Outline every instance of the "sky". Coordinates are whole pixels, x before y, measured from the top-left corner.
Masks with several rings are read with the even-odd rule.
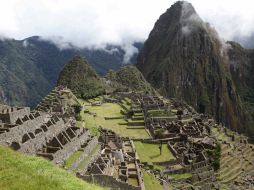
[[[81,47],[99,47],[107,43],[123,45],[127,47],[135,41],[144,41],[148,36],[156,21],[162,13],[176,1],[168,0],[0,0],[0,36],[5,37],[19,39],[23,39],[30,36],[42,36],[46,39],[50,39],[64,48],[64,42],[70,42],[76,46]],[[200,16],[205,22],[209,22],[218,32],[221,37],[226,40],[230,40],[238,36],[247,37],[254,33],[254,0],[189,0],[193,5]]]

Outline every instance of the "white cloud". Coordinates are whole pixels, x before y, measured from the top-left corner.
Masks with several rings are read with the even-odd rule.
[[[162,13],[175,2],[172,0],[102,0],[10,0],[0,0],[0,35],[18,39],[22,39],[29,36],[38,35],[48,39],[54,36],[61,36],[62,38],[53,37],[53,41],[61,44],[63,49],[70,44],[65,42],[70,42],[79,47],[90,46],[97,47],[107,43],[120,44],[124,44],[130,51],[128,43],[130,44],[134,41],[145,40],[156,21]],[[254,32],[254,11],[252,11],[253,1],[249,0],[236,1],[232,0],[191,0],[191,2],[200,16],[206,21],[211,23],[222,37],[227,40],[231,39],[236,35],[247,36]]]

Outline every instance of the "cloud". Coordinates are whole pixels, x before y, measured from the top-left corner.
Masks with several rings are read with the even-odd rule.
[[[138,49],[131,44],[127,43],[125,45],[124,43],[122,47],[125,52],[124,58],[123,61],[124,64],[129,63],[130,60],[133,54],[134,55],[136,53],[138,53]]]
[[[36,35],[43,36],[43,39],[49,39],[60,46],[60,48],[67,48],[72,44],[78,47],[88,47],[99,48],[108,43],[124,46],[128,54],[136,52],[135,48],[131,44],[135,41],[142,41],[146,39],[154,24],[161,14],[175,2],[171,0],[106,0],[35,0],[0,0],[0,35],[18,39],[22,39],[27,37]],[[200,16],[205,22],[209,22],[218,32],[220,36],[226,40],[232,39],[236,36],[250,36],[254,31],[254,11],[252,11],[253,4],[253,0],[244,0],[240,1],[228,0],[219,1],[211,0],[191,0],[191,2]]]

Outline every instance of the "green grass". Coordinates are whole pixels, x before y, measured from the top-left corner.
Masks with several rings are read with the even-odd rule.
[[[162,153],[160,156],[159,144],[151,144],[139,142],[134,142],[134,144],[141,162],[146,162],[150,163],[155,162],[163,162],[171,160],[174,160],[175,158],[168,148],[166,144],[163,144],[162,147]]]
[[[129,111],[131,108],[131,104],[130,100],[123,99],[121,102]]]
[[[105,103],[100,106],[85,106],[86,109],[93,113],[97,113],[95,117],[87,113],[82,112],[81,115],[85,121],[85,125],[88,129],[97,128],[94,126],[101,126],[104,128],[110,129],[114,131],[124,137],[136,138],[141,138],[145,139],[150,138],[150,137],[146,130],[144,126],[139,126],[143,128],[137,129],[131,129],[131,127],[127,125],[127,122],[123,119],[115,119],[105,120],[105,117],[116,117],[123,116],[120,112],[121,108],[122,107],[115,103]]]
[[[220,131],[216,128],[215,127],[211,128],[212,133],[216,138],[217,140],[221,140],[228,141],[229,139],[229,137],[225,135],[226,134],[222,131]]]
[[[102,190],[103,188],[98,186],[87,183],[77,178],[71,174],[64,170],[55,166],[50,162],[42,158],[31,156],[24,155],[20,153],[12,151],[11,149],[0,146],[0,189],[3,190],[58,190]]]
[[[82,160],[78,166],[75,171],[76,172],[79,170],[83,169],[86,165],[88,165],[92,156],[100,149],[100,145],[98,144],[90,153],[84,160]]]
[[[177,110],[176,109],[172,109],[171,112],[175,114],[177,113]]]
[[[214,127],[212,127],[211,130],[212,134],[217,134],[218,133],[218,129]]]
[[[171,177],[176,180],[179,179],[184,179],[192,177],[192,174],[190,173],[186,173],[182,174],[176,174],[168,175]]]
[[[139,186],[139,183],[137,178],[128,178],[128,183],[134,186]]]
[[[65,162],[64,166],[62,166],[66,169],[69,169],[76,160],[82,155],[83,151],[77,151],[73,153]]]
[[[82,127],[82,121],[76,121],[76,127],[80,127],[78,128]]]
[[[145,185],[145,189],[148,190],[163,190],[163,189],[159,182],[155,177],[154,175],[150,174],[146,173],[148,172],[143,172],[144,181]]]

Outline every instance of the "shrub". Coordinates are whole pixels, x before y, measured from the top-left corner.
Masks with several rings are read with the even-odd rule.
[[[215,171],[218,171],[220,169],[220,165],[221,151],[221,145],[218,143],[217,142],[215,149],[211,150],[207,150],[207,154],[209,157],[211,161],[211,164]]]
[[[74,110],[76,114],[79,114],[81,112],[82,108],[83,107],[79,104],[74,104],[76,105],[73,105]]]
[[[82,119],[81,115],[79,114],[77,114],[75,118],[76,118],[77,121],[81,121]]]

